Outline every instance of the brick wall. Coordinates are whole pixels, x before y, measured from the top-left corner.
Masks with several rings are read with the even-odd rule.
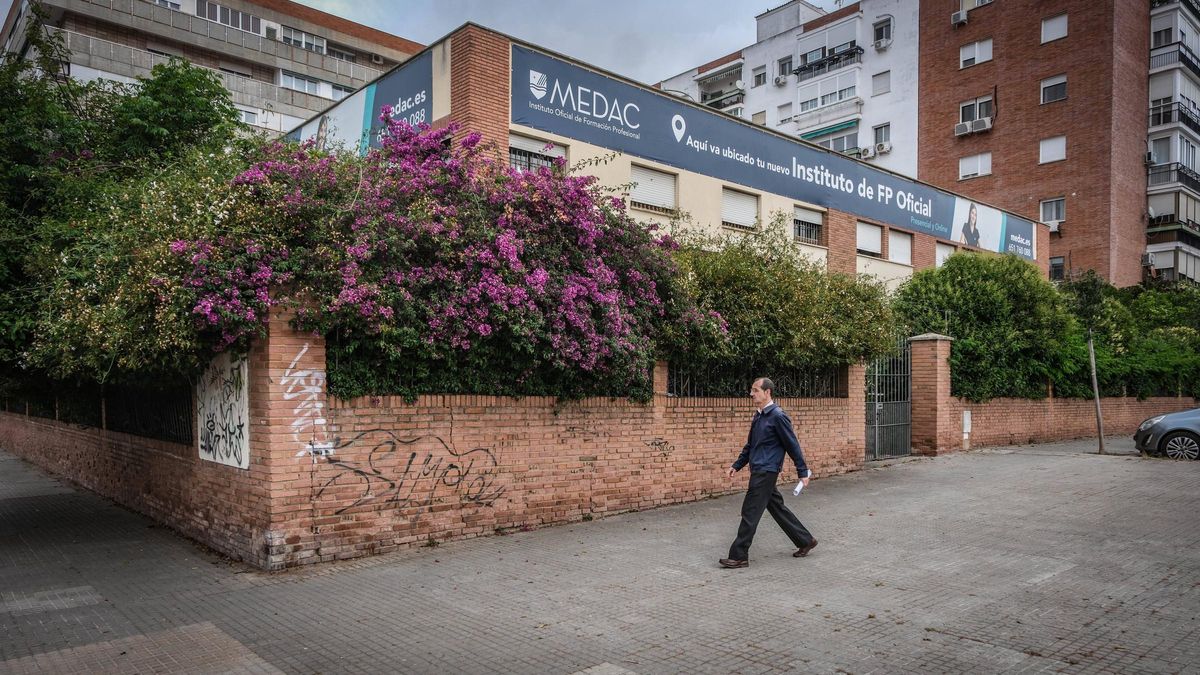
[[[580,520],[627,511],[689,501],[744,488],[748,471],[731,482],[724,473],[744,443],[752,410],[748,399],[676,399],[659,392],[649,404],[602,398],[563,403],[547,397],[421,396],[411,405],[393,396],[330,402],[328,418],[333,454],[295,462],[298,470],[274,485],[277,495],[287,495],[291,515],[275,523],[275,535],[288,542],[271,561],[275,567],[362,556],[403,547]],[[809,464],[819,477],[861,468],[864,428],[862,368],[851,368],[848,397],[833,399],[789,399],[779,401],[793,418]],[[665,368],[659,367],[657,383],[665,382]],[[794,469],[785,467],[786,479],[795,480]]]
[[[959,417],[964,409],[972,412],[972,431],[969,442],[972,447],[1018,444],[1096,437],[1096,430],[1094,401],[1087,399],[1063,399],[1049,398],[1044,400],[1000,399],[978,404],[955,399]],[[1105,435],[1131,436],[1142,421],[1155,415],[1197,407],[1196,402],[1189,398],[1162,397],[1140,401],[1134,398],[1101,398]]]
[[[480,132],[484,144],[493,146],[507,161],[509,106],[509,83],[510,41],[502,35],[469,25],[450,36],[451,60],[451,118],[463,125],[462,135],[472,131]]]

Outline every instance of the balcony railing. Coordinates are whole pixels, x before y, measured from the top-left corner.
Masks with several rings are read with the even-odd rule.
[[[1158,68],[1180,63],[1192,71],[1195,75],[1200,76],[1200,59],[1185,45],[1181,42],[1175,42],[1151,50],[1150,65],[1151,70]]]
[[[1194,131],[1200,133],[1200,119],[1195,111],[1180,103],[1164,104],[1150,107],[1149,118],[1149,127],[1180,122]]]
[[[1181,184],[1200,194],[1200,175],[1191,169],[1179,163],[1168,163],[1148,167],[1148,186],[1153,187],[1173,183]]]
[[[863,47],[855,47],[847,51],[827,57],[821,60],[803,65],[793,71],[797,74],[798,81],[804,81],[862,62]]]

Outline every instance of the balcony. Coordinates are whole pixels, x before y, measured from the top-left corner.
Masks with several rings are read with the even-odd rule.
[[[1196,112],[1180,103],[1179,102],[1149,107],[1149,126],[1153,127],[1166,124],[1181,123],[1200,134],[1200,119]]]
[[[1181,4],[1189,10],[1195,18],[1200,18],[1200,5],[1197,5],[1194,0],[1180,0],[1151,0],[1150,5],[1151,9],[1174,4]]]
[[[857,46],[851,49],[801,66],[793,71],[801,82],[853,65],[861,63],[864,48]]]
[[[1197,194],[1200,194],[1200,175],[1191,169],[1179,163],[1168,163],[1148,167],[1148,186],[1153,187],[1176,183],[1180,184],[1190,189]]]
[[[702,94],[703,103],[718,110],[724,110],[732,106],[740,104],[744,102],[744,91],[740,89],[733,89],[733,90],[711,94]]]
[[[1173,214],[1166,214],[1150,218],[1147,229],[1147,235],[1161,233],[1181,231],[1189,234],[1200,239],[1200,224],[1193,220],[1180,218]],[[1175,240],[1173,236],[1160,237],[1161,241]]]
[[[1181,42],[1175,42],[1151,50],[1150,65],[1151,72],[1156,69],[1173,65],[1177,63],[1181,64],[1191,71],[1193,75],[1200,77],[1200,61],[1192,51]]]

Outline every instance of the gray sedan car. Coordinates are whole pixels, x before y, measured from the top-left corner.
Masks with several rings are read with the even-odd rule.
[[[1136,447],[1139,451],[1149,454],[1161,454],[1173,459],[1182,459],[1195,460],[1200,459],[1200,407],[1195,409],[1155,416],[1144,421],[1138,428],[1134,436]]]

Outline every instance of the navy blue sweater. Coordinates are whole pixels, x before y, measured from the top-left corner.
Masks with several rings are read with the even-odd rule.
[[[747,442],[738,458],[731,467],[740,471],[748,462],[752,472],[768,472],[777,473],[781,471],[785,452],[792,458],[801,477],[808,475],[801,448],[788,415],[775,403],[771,403],[760,413],[756,413],[752,422]]]

